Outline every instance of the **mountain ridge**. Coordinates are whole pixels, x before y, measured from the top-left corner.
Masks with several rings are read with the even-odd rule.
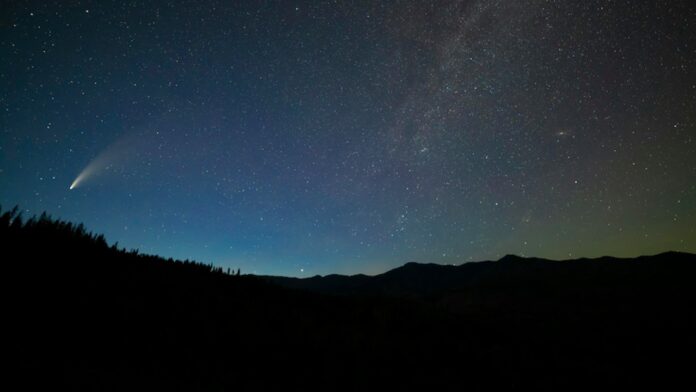
[[[462,288],[480,279],[488,279],[485,274],[500,274],[500,265],[505,265],[507,269],[524,268],[539,268],[547,270],[560,266],[565,267],[590,268],[590,264],[605,263],[640,262],[673,259],[689,258],[696,259],[696,255],[687,252],[667,251],[651,255],[644,255],[633,258],[625,257],[603,256],[592,258],[579,258],[560,260],[554,260],[535,257],[525,257],[509,254],[498,259],[463,263],[458,265],[431,263],[409,262],[380,274],[370,276],[362,274],[350,275],[332,274],[324,276],[320,275],[304,278],[260,275],[261,279],[289,288],[306,290],[330,294],[349,295],[359,294],[366,295],[384,294],[394,296],[420,297],[438,292]],[[518,262],[522,265],[515,266]]]

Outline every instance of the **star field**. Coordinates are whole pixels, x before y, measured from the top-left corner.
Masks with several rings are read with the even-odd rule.
[[[169,257],[193,259],[254,273],[302,276],[333,273],[378,273],[410,261],[453,263],[496,258],[509,253],[550,258],[633,256],[672,250],[696,252],[696,7],[687,1],[442,1],[375,2],[205,1],[137,2],[8,2],[0,14],[0,203],[4,208],[19,204],[28,216],[46,210],[55,217],[80,222],[125,247]],[[68,188],[87,167],[89,173],[74,190]]]

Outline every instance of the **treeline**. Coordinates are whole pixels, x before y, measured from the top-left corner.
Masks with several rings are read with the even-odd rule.
[[[86,229],[82,223],[78,224],[53,218],[45,212],[41,213],[38,217],[35,215],[25,220],[21,210],[18,206],[4,212],[0,205],[0,240],[9,244],[25,243],[28,239],[35,244],[40,244],[44,248],[50,246],[56,252],[72,250],[81,253],[99,253],[113,257],[126,256],[130,258],[139,258],[142,262],[159,264],[166,263],[173,265],[184,266],[189,270],[195,270],[200,273],[208,273],[232,275],[240,275],[240,269],[235,270],[189,260],[176,260],[172,258],[165,259],[154,255],[141,254],[138,249],[131,249],[119,248],[118,241],[109,246],[103,234],[96,234]],[[26,243],[27,247],[32,246]]]

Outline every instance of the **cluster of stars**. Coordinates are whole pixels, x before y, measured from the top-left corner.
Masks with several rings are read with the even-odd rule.
[[[499,2],[490,0],[426,2],[406,0],[393,3],[205,1],[193,8],[182,2],[87,2],[78,7],[64,2],[11,5],[0,18],[0,204],[20,204],[28,213],[47,212],[79,222],[128,248],[270,274],[378,273],[410,261],[452,263],[497,258],[508,253],[551,258],[610,255],[626,256],[670,250],[696,251],[696,150],[692,141],[696,130],[696,15],[689,1],[535,1]],[[95,168],[89,178],[69,192],[67,188],[86,167]]]

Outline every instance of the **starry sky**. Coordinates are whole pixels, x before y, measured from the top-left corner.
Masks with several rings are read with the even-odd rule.
[[[696,252],[696,5],[690,1],[623,0],[275,1],[9,1],[0,4],[0,203],[4,209],[19,204],[28,216],[45,210],[54,217],[82,223],[121,246],[168,257],[193,259],[250,273],[301,276],[335,273],[380,273],[409,261],[453,263],[497,258],[508,253],[557,259],[606,255],[633,256],[671,250]]]

